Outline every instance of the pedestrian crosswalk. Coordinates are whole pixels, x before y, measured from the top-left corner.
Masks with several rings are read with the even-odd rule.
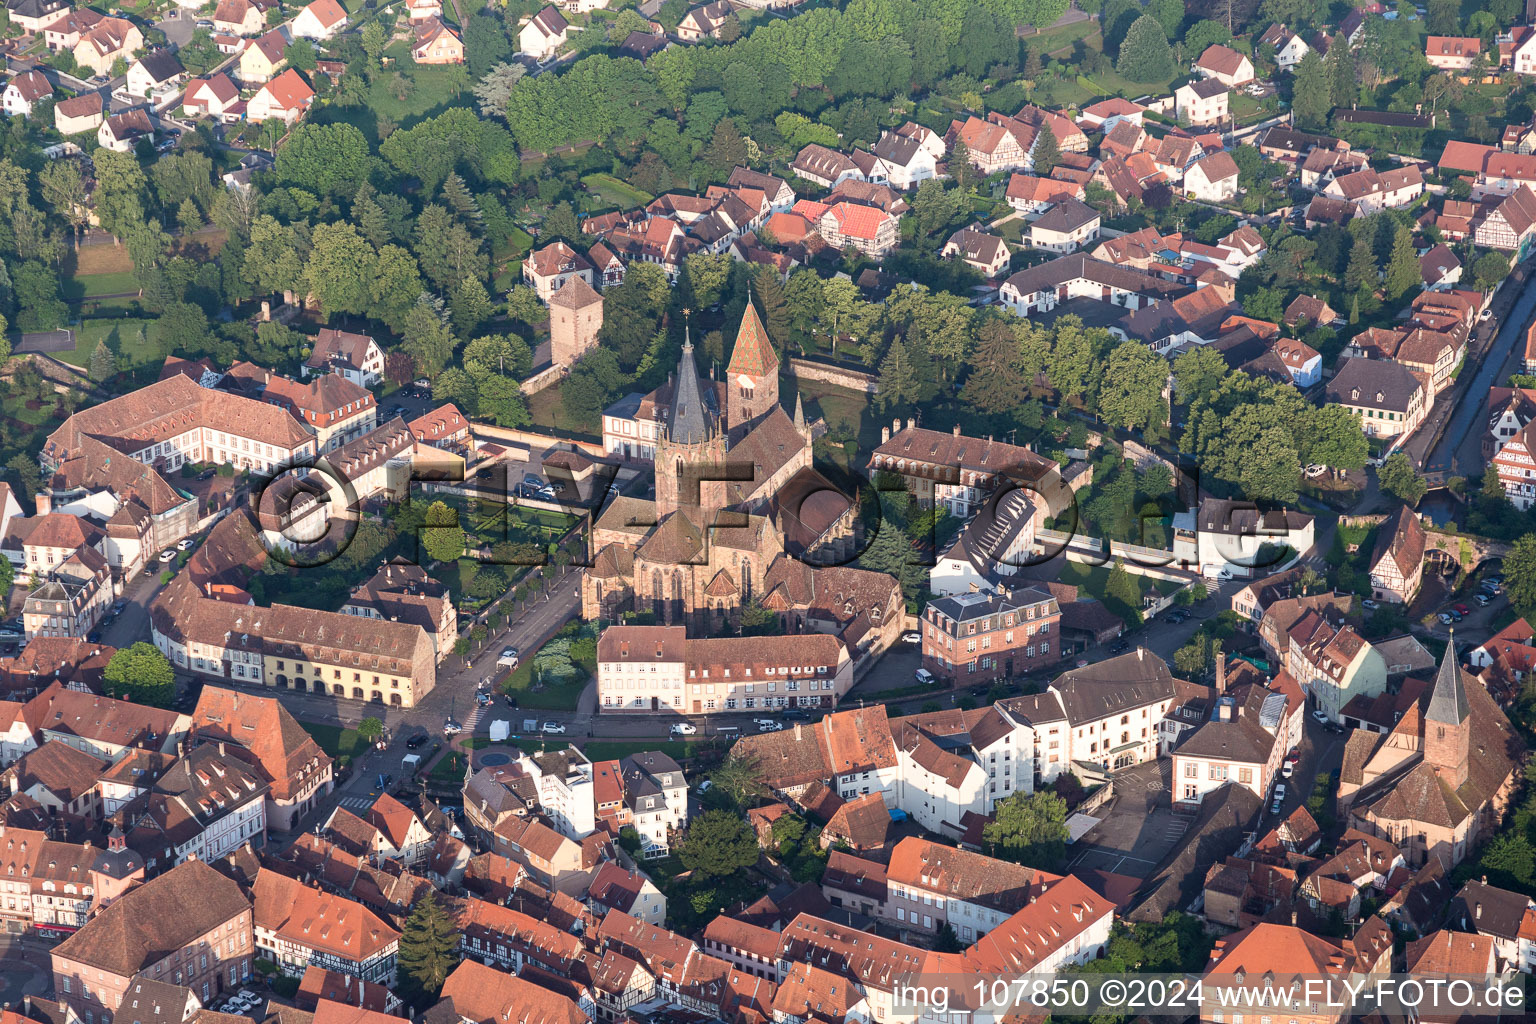
[[[370,796],[346,796],[338,799],[338,805],[349,810],[354,811],[365,810],[372,806],[373,800]]]
[[[1174,817],[1166,826],[1165,834],[1166,838],[1170,843],[1178,841],[1189,829],[1189,819],[1181,817]]]

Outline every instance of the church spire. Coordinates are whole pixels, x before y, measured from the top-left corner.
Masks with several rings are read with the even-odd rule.
[[[1453,629],[1436,677],[1426,715],[1428,721],[1444,725],[1459,725],[1465,722],[1470,713],[1466,691],[1456,654]]]
[[[707,440],[710,434],[708,418],[699,386],[699,380],[689,328],[685,323],[685,338],[678,366],[676,384],[668,424],[668,437],[674,444],[697,444]]]
[[[755,307],[755,303],[749,297],[727,368],[727,377],[733,379],[742,375],[752,378],[764,378],[776,374],[779,366],[779,360]]]
[[[802,397],[797,390],[793,422],[796,431],[802,435],[808,437],[808,430],[804,414]]]

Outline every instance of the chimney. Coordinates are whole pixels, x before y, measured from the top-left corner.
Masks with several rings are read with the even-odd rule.
[[[892,419],[892,433],[898,433],[901,431],[901,419],[898,417]]]
[[[1481,920],[1482,906],[1481,902],[1476,902],[1474,909],[1474,918],[1477,920]]]
[[[889,441],[891,436],[891,431],[889,427],[882,427],[882,443],[885,443]]]
[[[1297,922],[1298,918],[1297,911],[1293,909],[1291,913],[1291,923],[1292,927],[1297,926]]]
[[[801,724],[797,722],[794,727],[794,738],[797,743],[802,740],[802,728]]]
[[[1218,697],[1226,692],[1226,659],[1224,650],[1218,650],[1215,662],[1215,690]]]
[[[914,428],[916,422],[911,418],[906,419],[906,428],[910,430]]]
[[[952,429],[953,435],[957,437],[960,436],[961,430],[960,426],[957,422]]]

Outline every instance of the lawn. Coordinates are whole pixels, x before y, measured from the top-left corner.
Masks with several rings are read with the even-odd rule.
[[[593,173],[582,178],[583,183],[598,203],[591,205],[593,209],[611,206],[627,209],[648,204],[654,197],[609,174],[603,173]]]
[[[601,438],[592,430],[597,424],[572,419],[567,413],[560,397],[560,386],[555,385],[527,396],[529,412],[534,424],[548,428],[563,435],[597,441]]]
[[[589,678],[595,673],[596,665],[592,663],[576,662],[586,672],[578,681],[563,685],[543,685],[536,691],[532,667],[537,653],[524,653],[518,667],[496,684],[500,692],[514,694],[520,709],[574,711]]]
[[[1086,595],[1100,600],[1104,599],[1111,566],[1106,565],[1096,566],[1064,559],[1057,579],[1063,583],[1077,585]],[[1153,590],[1165,596],[1180,589],[1181,583],[1133,574],[1131,578],[1137,582],[1143,595]]]
[[[62,289],[64,297],[67,301],[74,302],[86,298],[129,293],[136,294],[140,291],[134,272],[128,271],[77,275],[64,283]]]
[[[346,727],[300,721],[300,726],[311,735],[325,752],[343,764],[365,751],[368,746],[367,741],[354,729]]]
[[[1071,51],[1070,44],[1078,39],[1092,36],[1096,39],[1088,45],[1101,49],[1102,40],[1097,21],[1085,20],[1045,31],[1038,34],[1025,37],[1023,41],[1030,51],[1052,56],[1063,57],[1069,55]]]
[[[460,66],[421,66],[411,62],[406,44],[400,43],[387,48],[386,56],[395,58],[392,68],[375,77],[361,105],[342,106],[332,103],[317,111],[315,116],[321,123],[346,122],[358,128],[375,148],[379,142],[379,123],[386,120],[397,128],[408,128],[421,119],[457,106],[472,107],[474,99],[465,70]],[[397,90],[396,81],[403,82]]]
[[[89,359],[102,340],[115,355],[120,370],[130,370],[160,360],[158,348],[148,342],[146,331],[150,321],[130,318],[84,319],[75,331],[76,344],[73,349],[52,353],[59,360],[84,369],[89,367]]]
[[[702,741],[667,741],[645,740],[631,741],[613,740],[590,741],[583,746],[583,751],[590,761],[617,760],[639,752],[658,751],[676,760],[690,757],[695,749],[702,745]]]

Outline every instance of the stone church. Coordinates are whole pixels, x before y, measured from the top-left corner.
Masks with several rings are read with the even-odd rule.
[[[685,341],[675,375],[652,396],[665,411],[656,450],[654,500],[618,495],[599,514],[592,528],[593,565],[583,575],[583,616],[614,621],[625,611],[652,612],[658,624],[685,624],[700,636],[729,623],[744,605],[755,602],[778,613],[786,631],[832,632],[861,647],[886,646],[899,633],[904,606],[896,580],[885,574],[844,567],[814,567],[798,560],[818,537],[845,550],[855,505],[812,468],[812,436],[798,398],[793,417],[780,405],[779,359],[754,307],[749,303],[737,334],[723,381],[700,377],[691,341]],[[787,494],[815,496],[790,506],[783,499]],[[786,545],[786,526],[794,540]]]

